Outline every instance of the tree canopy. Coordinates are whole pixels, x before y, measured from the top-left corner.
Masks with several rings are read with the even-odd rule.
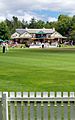
[[[5,40],[9,39],[10,38],[10,34],[9,29],[6,23],[5,22],[1,22],[0,25],[0,39]]]

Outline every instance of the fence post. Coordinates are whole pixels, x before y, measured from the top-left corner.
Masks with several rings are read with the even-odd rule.
[[[3,109],[3,120],[8,120],[8,100],[7,102],[8,96],[8,92],[4,92],[2,97]]]

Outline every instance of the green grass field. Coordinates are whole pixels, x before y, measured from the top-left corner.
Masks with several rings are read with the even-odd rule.
[[[69,48],[65,49],[60,48],[54,49],[18,49],[12,48],[14,49],[9,49],[9,52],[3,54],[1,50],[0,51],[0,91],[42,91],[40,92],[45,91],[75,91],[75,49]]]

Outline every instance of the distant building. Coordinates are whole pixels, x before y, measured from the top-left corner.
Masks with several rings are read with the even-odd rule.
[[[56,28],[50,29],[43,28],[41,29],[31,29],[25,28],[27,29],[16,29],[15,33],[11,35],[11,39],[18,42],[19,43],[25,43],[27,41],[31,42],[36,41],[40,41],[41,43],[44,42],[52,42],[59,41],[57,42],[61,41],[60,42],[64,39],[67,38],[63,36],[54,29]]]

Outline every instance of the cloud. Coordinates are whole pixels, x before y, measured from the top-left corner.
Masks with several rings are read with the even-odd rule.
[[[75,1],[73,0],[67,0],[69,1],[61,0],[29,0],[31,1],[27,0],[12,0],[14,1],[6,0],[0,0],[0,11],[2,8],[8,10],[8,11],[12,11],[21,9],[26,10],[34,10],[39,8],[40,9],[56,10],[62,10],[66,9],[68,10],[71,9],[69,10],[75,9],[73,6],[75,6]]]
[[[50,17],[45,15],[44,13],[44,15],[39,15],[38,11],[37,13],[34,11],[38,10],[36,11],[43,10],[41,11],[46,10],[50,12],[51,11],[59,12],[63,14],[64,13],[70,15],[74,15],[75,13],[75,0],[66,0],[68,1],[64,0],[29,0],[31,1],[27,0],[0,0],[0,20],[3,19],[4,21],[4,18],[10,18],[8,19],[12,18],[13,14],[14,15],[18,17],[20,18],[18,19],[26,18],[24,19],[28,21],[33,17],[35,17],[37,19],[43,19],[43,17],[41,16],[44,16],[48,18],[46,19],[50,21],[51,20],[56,21],[56,16],[52,17],[52,15],[50,15]]]
[[[49,17],[48,20],[50,22],[57,21],[57,18],[53,17]]]
[[[31,18],[33,18],[33,17],[37,20],[39,20],[43,18],[38,15],[32,12],[24,12],[20,10],[19,10],[17,11],[13,14],[14,13],[10,14],[12,13],[8,13],[6,17],[5,18],[6,18],[10,20],[12,19],[12,15],[13,16],[19,17],[17,18],[22,21],[24,19],[26,21],[30,22]],[[4,18],[3,16],[0,17],[4,20]]]
[[[5,19],[5,17],[4,16],[0,16],[0,21],[4,21]]]

